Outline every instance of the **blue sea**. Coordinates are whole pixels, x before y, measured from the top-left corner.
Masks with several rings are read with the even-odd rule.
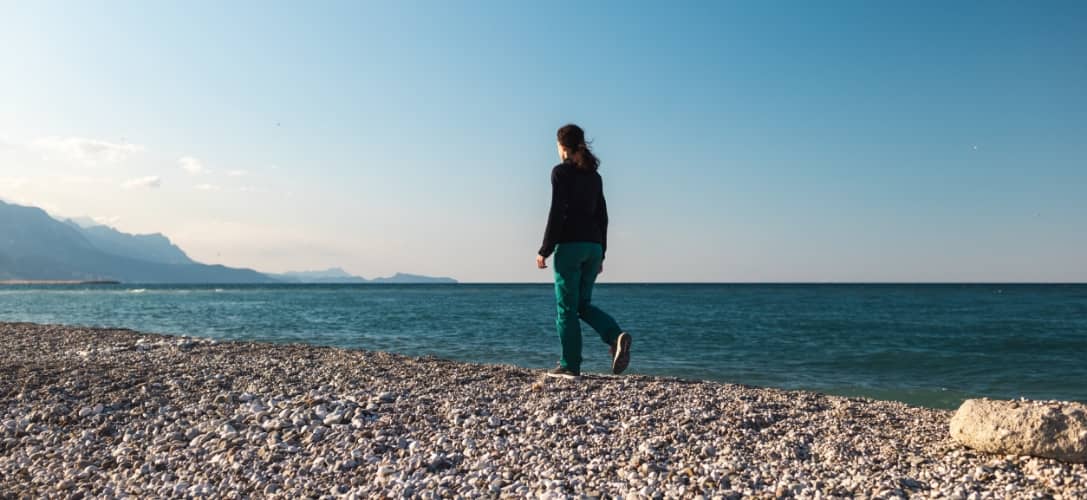
[[[604,284],[597,287],[593,302],[610,312],[635,338],[630,372],[898,400],[921,406],[952,408],[968,397],[1057,399],[1087,401],[1087,285],[972,285]],[[0,288],[0,320],[131,328],[142,331],[229,339],[300,343],[434,356],[458,360],[548,368],[555,365],[560,350],[554,326],[554,299],[551,285],[317,285],[169,286],[127,285],[7,286]],[[586,325],[585,371],[607,372],[607,348]]]

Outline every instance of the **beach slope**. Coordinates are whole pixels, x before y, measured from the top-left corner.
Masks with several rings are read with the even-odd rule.
[[[987,455],[958,446],[948,437],[949,412],[870,400],[706,382],[633,376],[594,376],[575,382],[541,378],[542,371],[310,346],[225,342],[115,330],[46,325],[0,324],[0,495],[248,496],[467,497],[647,496],[652,497],[944,497],[1087,498],[1086,467],[1037,458]]]

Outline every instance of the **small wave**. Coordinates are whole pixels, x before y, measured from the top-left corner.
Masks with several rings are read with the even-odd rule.
[[[128,293],[139,294],[144,293],[148,290],[141,288],[139,289],[132,289],[128,290]]]
[[[214,291],[214,293],[223,293],[224,291],[224,289],[220,288],[216,288],[212,291]]]

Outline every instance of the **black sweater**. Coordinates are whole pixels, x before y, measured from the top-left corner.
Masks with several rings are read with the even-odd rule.
[[[602,188],[602,179],[595,170],[580,169],[571,164],[563,163],[554,167],[551,174],[552,198],[550,210],[542,246],[538,253],[545,258],[552,254],[556,244],[567,242],[591,242],[600,243],[606,254],[608,217],[606,204]]]

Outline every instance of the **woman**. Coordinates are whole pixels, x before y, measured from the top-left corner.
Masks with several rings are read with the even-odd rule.
[[[547,373],[550,377],[579,378],[582,359],[582,339],[579,318],[587,322],[611,348],[612,372],[620,374],[629,364],[631,336],[623,331],[611,316],[591,304],[592,289],[598,274],[603,271],[603,262],[606,249],[608,217],[601,178],[597,171],[599,162],[586,144],[583,129],[571,123],[559,129],[557,135],[557,148],[562,163],[554,167],[551,174],[552,200],[543,242],[536,259],[538,268],[547,268],[546,259],[554,252],[554,271],[557,308],[556,324],[563,354],[557,367]]]

